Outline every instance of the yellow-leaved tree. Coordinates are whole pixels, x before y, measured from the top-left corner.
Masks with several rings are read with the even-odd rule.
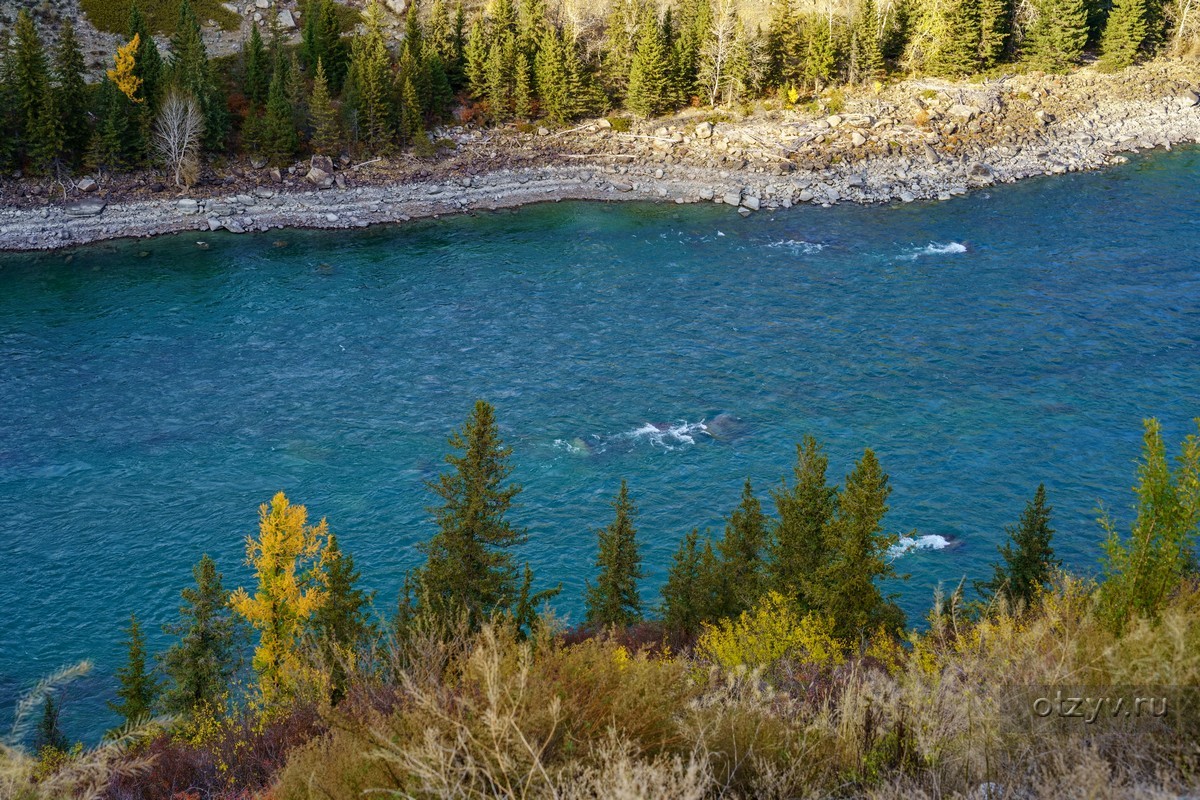
[[[115,61],[115,68],[107,70],[107,76],[128,99],[136,103],[143,102],[136,95],[144,80],[135,74],[136,64],[136,55],[140,42],[140,34],[135,34],[129,43],[119,47],[114,57]]]
[[[246,542],[247,564],[254,569],[258,584],[253,597],[241,587],[231,596],[230,605],[259,632],[259,642],[254,654],[253,665],[258,675],[262,702],[267,708],[287,703],[305,689],[316,688],[321,676],[301,655],[301,638],[309,619],[325,600],[325,581],[319,557],[329,534],[326,519],[314,526],[307,525],[307,509],[301,505],[291,505],[283,492],[278,492],[270,503],[260,506],[259,538],[248,536]]]

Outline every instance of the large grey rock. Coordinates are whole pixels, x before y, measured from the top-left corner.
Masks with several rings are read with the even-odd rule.
[[[291,30],[296,28],[296,23],[291,11],[287,9],[283,9],[279,13],[277,18],[280,28],[284,30]]]
[[[96,191],[98,189],[98,185],[96,181],[90,177],[83,177],[77,184],[77,188],[84,193],[88,193]]]
[[[722,199],[725,204],[733,206],[737,206],[741,204],[742,198],[742,193],[740,189],[731,189],[724,192]]]
[[[239,221],[235,219],[232,219],[224,221],[223,226],[226,230],[232,233],[237,234],[245,233],[245,229]]]
[[[964,121],[969,121],[980,115],[980,110],[976,107],[960,103],[956,103],[947,110],[948,115]]]
[[[707,139],[712,136],[713,128],[710,122],[705,121],[697,125],[695,129],[695,136],[699,139]]]
[[[705,187],[700,190],[699,196],[702,200],[709,201],[713,200],[715,194],[714,190],[710,187]]]
[[[315,185],[321,185],[329,178],[329,174],[323,169],[313,166],[305,176],[307,181]]]
[[[741,204],[743,207],[752,211],[759,211],[762,203],[758,197],[749,195],[741,198]]]
[[[1177,99],[1180,105],[1184,107],[1190,107],[1200,105],[1200,95],[1195,91],[1189,89],[1182,92]]]
[[[275,197],[276,191],[268,187],[260,186],[255,188],[253,193],[255,197],[262,199],[269,199]]]
[[[851,140],[852,144],[857,147],[861,146],[866,143],[867,139],[863,134],[856,130],[852,133]]]
[[[72,217],[89,217],[96,216],[102,213],[106,206],[106,201],[99,198],[89,198],[70,203],[64,207],[65,214]]]
[[[176,202],[177,209],[184,214],[194,214],[198,212],[199,208],[198,202],[195,199],[185,198]]]
[[[940,157],[936,152],[929,144],[926,143],[922,145],[925,159],[930,165],[940,162]]]
[[[633,187],[631,183],[620,181],[614,181],[611,185],[614,190],[621,192],[627,192],[632,191]]]

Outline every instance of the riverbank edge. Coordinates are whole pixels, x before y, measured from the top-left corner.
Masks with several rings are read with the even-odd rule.
[[[651,133],[615,134],[602,119],[562,132],[519,135],[502,131],[459,135],[454,162],[423,177],[396,179],[368,165],[340,171],[315,185],[298,173],[225,194],[216,186],[211,196],[109,201],[98,194],[77,193],[67,201],[0,211],[0,251],[21,252],[59,250],[107,240],[223,230],[237,234],[285,228],[346,229],[561,200],[723,203],[741,215],[804,204],[827,206],[842,202],[869,204],[951,199],[977,189],[1038,176],[1099,169],[1124,161],[1124,153],[1200,141],[1200,99],[1194,90],[1200,67],[1193,63],[1152,64],[1114,77],[1083,70],[1071,76],[1026,75],[979,84],[910,80],[894,85],[883,98],[865,91],[849,100],[846,113],[720,121],[716,126],[693,118],[667,128],[660,119],[640,126]],[[890,119],[863,112],[892,108]],[[917,123],[899,120],[915,107]],[[677,145],[682,157],[668,155]]]

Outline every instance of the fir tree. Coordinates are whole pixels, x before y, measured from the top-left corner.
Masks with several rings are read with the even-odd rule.
[[[197,99],[204,117],[204,143],[206,148],[212,151],[223,150],[228,128],[228,116],[224,94],[216,84],[203,40],[201,28],[189,0],[181,0],[178,24],[171,41],[170,82],[177,87],[190,93]]]
[[[268,67],[268,61],[266,49],[257,22],[252,25],[249,39],[243,47],[243,69],[244,75],[243,88],[247,98],[253,103],[260,106],[266,102],[271,82]]]
[[[804,75],[817,91],[830,82],[834,75],[838,60],[837,44],[832,27],[832,20],[822,16],[812,15],[804,21],[806,47],[804,59]]]
[[[374,628],[369,619],[369,611],[372,595],[360,589],[356,585],[360,577],[355,567],[352,555],[341,550],[336,535],[330,534],[321,556],[326,599],[313,615],[312,624],[321,654],[330,671],[332,701],[336,703],[345,693],[347,677],[346,665],[353,659],[354,654],[373,634]]]
[[[633,519],[636,511],[628,495],[627,483],[623,480],[618,494],[613,504],[615,519],[608,527],[598,531],[599,546],[596,563],[599,572],[595,585],[589,585],[586,594],[586,620],[589,625],[602,627],[630,625],[642,619],[642,608],[637,584],[643,575]]]
[[[719,617],[734,617],[751,608],[766,591],[767,550],[769,541],[766,516],[762,513],[760,501],[754,496],[751,483],[748,478],[744,485],[740,504],[731,515],[726,525],[724,535],[718,545],[721,560],[720,581],[721,598],[717,610]]]
[[[305,66],[312,73],[318,61],[324,62],[328,81],[331,91],[336,92],[342,88],[346,75],[349,52],[343,37],[344,32],[335,0],[311,0],[306,4],[301,36],[301,52]]]
[[[179,638],[160,658],[162,669],[169,680],[161,701],[165,712],[177,715],[188,715],[195,709],[203,707],[215,709],[223,705],[222,697],[241,663],[239,648],[243,637],[242,630],[229,605],[230,594],[224,587],[214,561],[205,553],[192,570],[195,586],[183,589],[179,622],[165,627],[165,632]]]
[[[159,695],[160,686],[147,669],[147,657],[144,638],[137,618],[134,614],[130,619],[130,625],[127,629],[127,664],[116,673],[120,686],[117,691],[120,702],[109,702],[109,708],[120,715],[127,724],[136,724],[151,717]]]
[[[934,74],[949,76],[961,76],[971,74],[978,70],[980,64],[979,53],[981,37],[980,30],[980,0],[949,0],[940,10],[940,17],[936,20],[937,28],[927,65]]]
[[[1106,23],[1101,41],[1101,52],[1100,67],[1110,71],[1116,71],[1132,65],[1137,61],[1140,52],[1147,39],[1147,0],[1113,0],[1113,4]]]
[[[292,159],[298,146],[298,137],[293,121],[292,113],[293,105],[288,101],[286,85],[287,81],[286,70],[276,68],[271,83],[268,100],[260,133],[259,146],[262,153],[271,163],[282,166]]]
[[[700,546],[699,531],[694,529],[681,542],[673,557],[666,581],[662,589],[663,605],[662,613],[664,626],[669,633],[688,636],[698,633],[703,623],[714,621],[719,615],[717,609],[720,602],[717,596],[722,576],[718,574],[719,565],[713,551],[711,541],[705,538],[703,547]]]
[[[62,753],[66,753],[70,746],[60,726],[61,703],[55,699],[54,695],[47,693],[43,702],[43,713],[35,730],[33,742],[33,748],[36,753],[43,753],[47,748]]]
[[[391,100],[394,86],[391,56],[387,48],[384,32],[383,12],[377,0],[372,0],[366,11],[365,20],[366,31],[355,43],[352,54],[353,92],[351,96],[352,105],[357,113],[360,139],[368,146],[378,150],[385,149],[391,144],[394,132],[393,104]]]
[[[334,156],[341,148],[341,134],[338,114],[331,99],[322,61],[317,60],[315,75],[308,105],[310,126],[312,132],[310,144],[314,152],[321,155]]]
[[[140,119],[138,107],[121,92],[111,80],[105,79],[101,83],[99,108],[100,116],[92,138],[87,160],[90,166],[96,169],[121,170],[131,165],[139,159],[141,154],[136,148],[136,143],[140,141]]]
[[[879,21],[874,0],[862,0],[853,32],[855,51],[854,79],[859,82],[868,84],[879,79],[883,75],[884,67],[879,34]]]
[[[662,28],[652,13],[646,12],[637,39],[637,48],[631,63],[625,105],[632,112],[644,118],[650,118],[658,115],[666,109],[671,87],[667,46]]]
[[[490,45],[485,67],[486,95],[489,101],[493,115],[500,120],[507,119],[511,114],[515,89],[515,72],[516,42],[514,34],[504,28],[500,28],[499,33]]]
[[[141,82],[141,96],[145,103],[144,116],[151,121],[158,110],[162,97],[165,66],[163,60],[148,24],[138,5],[135,1],[131,8],[128,34],[130,40],[138,36],[139,45],[135,53],[135,75]]]
[[[65,160],[72,165],[77,165],[85,153],[91,134],[87,113],[88,109],[88,97],[85,79],[86,66],[74,30],[73,24],[68,16],[64,21],[61,29],[54,67],[57,112],[60,116],[63,130],[63,144]]]
[[[993,565],[993,577],[990,581],[977,583],[976,587],[985,598],[1003,596],[1012,609],[1030,608],[1040,592],[1049,582],[1060,563],[1055,557],[1051,542],[1054,531],[1050,526],[1052,508],[1047,506],[1044,485],[1039,484],[1033,499],[1027,503],[1018,526],[1005,528],[1009,540],[997,548],[1004,562]]]
[[[0,35],[0,170],[8,171],[15,166],[19,133],[16,109],[15,88],[12,84],[10,73],[11,61],[8,35]]]
[[[771,6],[771,14],[767,30],[766,53],[767,57],[766,80],[768,85],[778,87],[797,87],[803,80],[801,51],[804,45],[801,34],[801,26],[792,0],[774,0]]]
[[[678,102],[685,103],[702,91],[699,79],[701,60],[704,44],[709,34],[712,22],[712,11],[711,0],[681,0],[678,6],[678,33],[674,43],[673,64],[676,96]]]
[[[535,72],[542,112],[550,119],[561,124],[570,120],[572,116],[572,98],[563,50],[563,43],[558,32],[551,28],[546,31],[535,61]]]
[[[407,145],[418,143],[419,139],[425,135],[422,117],[422,111],[418,93],[411,74],[403,74],[400,83],[399,112],[398,126],[401,143]]]
[[[533,111],[533,88],[530,73],[530,67],[525,51],[518,51],[514,68],[515,75],[513,96],[514,114],[520,119],[530,119]]]
[[[1010,37],[1012,25],[1012,8],[1010,0],[980,0],[979,10],[980,18],[980,36],[978,52],[979,68],[985,70],[994,67],[1003,57]]]
[[[453,433],[448,442],[456,452],[445,456],[451,469],[426,485],[442,503],[430,509],[439,530],[422,548],[428,560],[412,574],[410,583],[415,587],[418,602],[435,615],[465,613],[469,623],[476,628],[495,614],[518,615],[523,595],[510,549],[528,541],[526,530],[515,526],[506,518],[522,488],[517,484],[507,482],[513,468],[507,463],[512,451],[502,444],[492,406],[480,399],[461,430]],[[552,590],[526,596],[523,601],[526,607],[535,606],[558,592]]]
[[[39,173],[50,174],[54,168],[63,166],[64,151],[66,144],[66,135],[61,110],[58,103],[58,92],[51,88],[43,93],[41,103],[30,134],[29,156],[32,165]]]
[[[826,478],[828,460],[818,442],[807,434],[797,448],[797,463],[794,469],[795,485],[790,488],[785,484],[772,493],[778,516],[770,562],[773,587],[784,596],[806,608],[810,606],[808,584],[827,559],[824,531],[832,518],[836,507],[837,489],[827,485]]]
[[[477,17],[472,24],[464,55],[464,76],[471,94],[476,97],[484,97],[487,93],[487,65],[489,54],[486,30],[482,18]]]
[[[875,581],[896,575],[888,551],[899,540],[897,535],[884,533],[882,521],[888,509],[887,499],[891,491],[887,475],[883,472],[873,452],[868,448],[846,480],[832,518],[824,528],[824,543],[828,556],[807,588],[813,607],[833,620],[836,634],[843,641],[856,642],[863,636],[881,629],[891,632],[899,631],[904,625],[904,614],[890,599],[884,598]]]
[[[46,102],[45,97],[50,90],[44,48],[35,23],[27,10],[22,8],[18,13],[13,33],[15,48],[10,54],[11,63],[9,78],[14,91],[16,106],[15,112],[17,140],[27,152],[34,144],[33,137],[43,108]]]
[[[1038,14],[1036,22],[1026,36],[1024,47],[1032,63],[1039,68],[1049,72],[1061,72],[1077,62],[1082,53],[1088,37],[1087,10],[1084,0],[1042,0],[1037,4]]]

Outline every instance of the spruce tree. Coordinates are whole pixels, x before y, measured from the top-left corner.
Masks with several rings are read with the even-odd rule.
[[[525,51],[518,51],[514,68],[515,79],[513,97],[514,113],[518,119],[530,119],[533,111],[533,89],[530,72],[530,67]]]
[[[475,628],[496,614],[516,615],[523,597],[511,549],[528,541],[527,532],[506,519],[522,486],[509,482],[511,449],[502,444],[492,405],[479,400],[461,430],[453,433],[448,441],[454,451],[444,458],[451,469],[426,485],[442,503],[429,509],[437,525],[437,533],[421,547],[428,560],[411,575],[417,602],[434,614],[465,614],[470,625]],[[525,606],[535,606],[558,592],[554,589],[525,597]]]
[[[64,20],[60,33],[60,37],[54,64],[56,102],[62,123],[65,162],[76,166],[85,154],[91,133],[88,117],[88,92],[85,80],[86,67],[72,23],[69,17]]]
[[[837,46],[831,26],[831,21],[820,15],[809,15],[803,22],[805,32],[804,77],[818,91],[832,80],[837,66],[838,58]]]
[[[642,607],[637,583],[643,576],[634,523],[635,508],[628,494],[627,484],[623,479],[619,492],[612,504],[615,511],[615,519],[609,526],[597,532],[599,545],[596,562],[599,573],[595,584],[588,586],[585,599],[587,624],[599,627],[628,626],[642,619]]]
[[[336,536],[331,533],[321,557],[326,599],[312,616],[312,624],[321,655],[330,671],[331,697],[335,703],[345,695],[347,677],[346,664],[353,658],[354,654],[373,634],[374,628],[368,617],[372,595],[356,587],[360,576],[355,567],[352,555],[342,550]]]
[[[181,0],[177,28],[171,40],[170,82],[177,87],[191,93],[199,103],[204,119],[204,146],[211,151],[218,151],[224,148],[228,127],[228,116],[225,97],[215,80],[203,40],[201,27],[189,0]]]
[[[331,91],[336,92],[340,90],[345,80],[349,52],[343,37],[344,32],[335,0],[309,0],[305,7],[301,36],[301,52],[304,64],[310,73],[314,71],[318,61],[325,63],[326,75]]]
[[[1101,41],[1101,52],[1100,67],[1110,71],[1117,71],[1133,65],[1138,59],[1141,49],[1146,42],[1148,30],[1147,21],[1147,0],[1113,0],[1113,5],[1108,17]]]
[[[766,517],[762,511],[760,501],[754,496],[751,483],[748,478],[744,485],[740,504],[731,515],[726,525],[724,535],[717,546],[720,556],[720,600],[717,610],[721,617],[734,617],[751,608],[766,591],[767,569],[767,549],[770,543]]]
[[[249,39],[243,47],[243,89],[248,100],[253,104],[260,106],[266,103],[271,82],[269,71],[267,53],[257,22],[253,22]]]
[[[881,78],[884,72],[884,67],[879,34],[879,20],[874,0],[862,0],[855,25],[853,35],[856,53],[855,78],[858,82],[869,84]]]
[[[35,731],[33,741],[33,749],[35,753],[43,753],[47,748],[62,753],[66,753],[70,746],[66,737],[63,733],[60,725],[61,703],[57,701],[52,693],[47,693],[43,702],[43,712]]]
[[[611,4],[602,48],[601,65],[601,74],[604,89],[615,105],[625,102],[634,58],[637,51],[640,35],[648,17],[652,19],[654,12],[644,0],[614,0]]]
[[[310,128],[312,132],[310,142],[313,152],[321,155],[332,156],[339,152],[341,145],[341,134],[338,114],[331,99],[322,61],[318,60],[308,106]]]
[[[377,0],[371,0],[365,15],[365,31],[355,42],[352,55],[353,89],[352,106],[357,113],[360,140],[374,150],[384,150],[391,146],[395,131],[393,95],[394,85],[391,56],[386,44],[383,11]]]
[[[720,615],[718,608],[720,602],[719,593],[722,577],[719,573],[719,564],[713,552],[711,541],[706,536],[702,547],[698,530],[693,529],[681,542],[673,557],[666,581],[661,591],[663,599],[662,618],[667,632],[684,636],[692,636],[699,632],[703,623],[715,621]]]
[[[935,20],[936,30],[926,67],[934,74],[946,76],[962,76],[972,74],[978,70],[980,65],[980,0],[949,0],[939,10],[939,17]]]
[[[776,87],[798,87],[803,78],[801,53],[803,45],[800,22],[792,0],[773,0],[767,32],[766,47],[766,81],[768,85]]]
[[[64,165],[64,152],[66,145],[66,133],[63,123],[63,117],[58,102],[58,92],[52,87],[43,93],[41,103],[30,133],[29,156],[31,164],[40,174],[49,174],[56,168]]]
[[[18,13],[17,20],[13,30],[14,48],[10,54],[11,62],[9,74],[16,101],[15,115],[18,146],[27,153],[34,145],[33,137],[43,108],[46,102],[45,97],[50,90],[43,44],[36,26],[27,9],[21,9]]]
[[[704,44],[709,35],[712,23],[712,11],[711,0],[681,0],[678,6],[678,33],[674,43],[674,51],[672,55],[676,98],[680,104],[689,102],[691,97],[699,95],[702,90],[700,83],[700,69]]]
[[[994,67],[1004,56],[1012,28],[1012,6],[1010,0],[980,0],[979,10],[980,20],[980,35],[978,57],[979,68],[985,70]]]
[[[630,68],[625,105],[633,113],[644,118],[652,118],[666,110],[671,86],[667,46],[663,30],[653,13],[648,11],[644,16],[637,40],[637,46]]]
[[[131,6],[128,34],[130,40],[137,36],[140,43],[135,54],[135,76],[141,80],[141,96],[145,102],[145,116],[152,121],[159,107],[162,97],[165,66],[151,30],[139,6],[136,2]]]
[[[898,540],[898,536],[884,532],[882,521],[888,509],[887,499],[891,491],[887,474],[883,472],[873,450],[867,449],[846,479],[845,486],[838,496],[836,510],[824,529],[824,545],[828,555],[807,588],[813,607],[833,620],[836,635],[845,642],[855,642],[879,629],[894,633],[904,626],[904,614],[892,600],[883,596],[875,581],[896,575],[889,551]]]
[[[292,116],[293,105],[288,101],[286,85],[287,79],[286,70],[276,68],[271,83],[268,100],[260,133],[259,147],[262,153],[270,162],[278,166],[282,166],[292,159],[298,146],[298,138]]]
[[[422,110],[418,91],[415,86],[412,74],[402,74],[400,84],[398,131],[402,145],[410,145],[417,144],[421,138],[425,136]]]
[[[99,108],[100,114],[88,153],[87,162],[92,169],[119,171],[128,167],[140,159],[141,155],[135,147],[141,141],[139,108],[107,78],[101,82]]]
[[[17,153],[18,134],[15,93],[10,74],[11,61],[8,35],[0,35],[0,170],[7,171],[14,167]]]
[[[535,60],[536,79],[542,112],[550,119],[561,124],[570,120],[572,116],[572,102],[563,50],[563,43],[557,31],[551,28],[545,32]]]
[[[773,587],[782,595],[804,608],[810,607],[808,584],[827,559],[824,531],[832,518],[836,507],[837,489],[826,484],[828,458],[814,437],[806,434],[797,448],[797,463],[794,469],[795,485],[789,488],[786,483],[772,493],[778,517],[772,544],[772,556],[769,562]]]
[[[487,93],[487,65],[489,52],[486,30],[482,18],[477,17],[472,24],[464,54],[464,77],[472,97],[485,97]]]
[[[499,120],[506,120],[511,115],[515,90],[516,39],[512,32],[504,28],[499,28],[499,33],[490,45],[485,66],[486,95],[494,117]]]
[[[240,648],[244,637],[243,631],[229,605],[230,594],[223,586],[221,574],[217,571],[215,563],[206,553],[192,569],[195,586],[183,589],[179,622],[164,628],[168,634],[177,637],[177,641],[159,658],[168,683],[163,695],[162,706],[167,713],[186,716],[199,707],[217,708],[223,706],[223,696],[241,663]]]
[[[148,670],[144,638],[136,615],[132,615],[127,633],[127,661],[125,666],[116,672],[120,686],[116,692],[121,701],[108,703],[109,708],[120,715],[127,724],[136,724],[152,716],[154,708],[159,696],[160,686]]]
[[[1040,0],[1037,5],[1038,15],[1036,22],[1026,36],[1024,47],[1032,63],[1037,67],[1049,72],[1062,72],[1079,60],[1088,39],[1087,9],[1084,0]]]
[[[1049,582],[1060,563],[1055,557],[1051,542],[1055,530],[1050,525],[1052,508],[1047,505],[1044,484],[1039,484],[1032,501],[1027,503],[1018,526],[1005,528],[1009,540],[997,548],[1003,561],[994,565],[991,581],[975,583],[977,589],[987,600],[1002,595],[1012,609],[1029,608],[1042,590]]]

